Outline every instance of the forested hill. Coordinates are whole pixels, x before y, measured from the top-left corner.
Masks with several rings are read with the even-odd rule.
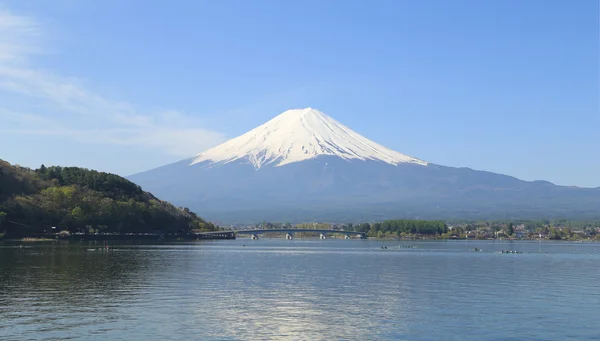
[[[10,164],[0,159],[0,233],[4,232],[10,236],[24,236],[48,232],[54,225],[59,230],[67,230],[71,232],[138,233],[161,231],[168,233],[185,233],[193,229],[198,229],[208,231],[216,229],[214,225],[208,223],[186,208],[178,208],[167,202],[159,200],[151,194],[142,190],[139,186],[117,175],[74,167],[41,167],[35,170]]]

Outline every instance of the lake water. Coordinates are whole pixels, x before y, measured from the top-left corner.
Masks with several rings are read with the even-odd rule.
[[[17,244],[0,244],[0,340],[382,340],[600,340],[600,244],[583,243],[452,241],[420,242],[358,240],[325,240],[239,239],[231,241],[160,244],[113,243],[110,252],[88,251],[95,244],[81,243],[28,243],[23,249]],[[524,254],[500,254],[501,249],[519,250]],[[471,252],[476,246],[484,252]],[[397,245],[411,245],[410,250]]]

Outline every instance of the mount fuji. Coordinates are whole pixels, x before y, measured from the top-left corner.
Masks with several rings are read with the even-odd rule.
[[[196,156],[192,161],[192,165],[208,161],[212,165],[220,165],[239,160],[246,160],[257,169],[271,164],[278,166],[309,160],[321,156],[336,156],[344,160],[378,161],[393,165],[408,163],[427,165],[427,162],[401,154],[368,140],[332,118],[317,110],[310,108],[300,110],[288,110],[266,123],[240,136]]]
[[[600,218],[600,188],[583,188],[558,186],[546,181],[527,182],[509,176],[463,168],[445,167],[394,151],[370,140],[316,109],[307,108],[286,111],[257,128],[188,159],[127,177],[145,189],[180,206],[186,206],[209,219],[229,223],[251,223],[265,220],[278,221],[368,221],[392,218],[457,219],[523,219],[563,217]]]

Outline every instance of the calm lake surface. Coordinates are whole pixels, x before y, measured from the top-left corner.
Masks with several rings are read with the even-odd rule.
[[[161,244],[112,243],[110,252],[87,251],[101,244],[67,242],[57,243],[0,244],[0,340],[359,340],[600,340],[600,243],[586,243],[441,241],[423,242],[356,240],[325,240],[239,239],[231,241]],[[502,249],[519,250],[524,254],[499,254]],[[476,246],[484,252],[471,252]],[[415,248],[398,248],[408,244]]]

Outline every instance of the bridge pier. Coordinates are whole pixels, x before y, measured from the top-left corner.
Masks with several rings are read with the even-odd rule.
[[[285,235],[286,240],[292,240],[293,238],[293,234],[291,233],[286,233],[286,237]]]
[[[326,235],[323,233],[320,234],[320,239],[325,240],[326,239]]]
[[[344,239],[350,239],[350,236],[347,234],[346,233]]]
[[[251,234],[251,240],[257,240],[258,238],[259,237],[255,234]]]

